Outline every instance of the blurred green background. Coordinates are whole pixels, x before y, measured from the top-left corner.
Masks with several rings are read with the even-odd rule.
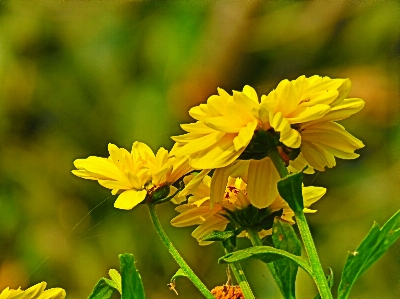
[[[72,176],[73,160],[91,155],[108,156],[106,145],[110,142],[129,149],[135,140],[148,143],[153,149],[172,146],[171,135],[182,134],[178,124],[189,122],[188,109],[206,100],[218,88],[241,90],[246,83],[254,87],[260,94],[267,93],[283,79],[294,79],[301,75],[325,75],[335,78],[350,78],[353,84],[349,97],[360,97],[366,101],[365,109],[343,123],[351,133],[363,140],[366,146],[359,151],[362,157],[352,161],[338,161],[337,168],[306,178],[306,184],[328,187],[328,194],[315,206],[319,212],[308,217],[324,267],[332,267],[336,277],[335,290],[348,252],[355,250],[375,220],[382,225],[400,206],[399,52],[400,48],[399,27],[400,3],[395,1],[137,1],[129,2],[95,1],[89,2],[71,1],[0,1],[0,290],[7,286],[24,288],[44,280],[51,287],[64,287],[69,298],[87,298],[98,279],[107,275],[108,268],[119,268],[118,253],[134,253],[149,298],[177,298],[167,287],[170,278],[178,268],[153,231],[145,205],[128,212],[113,209],[114,196],[95,182],[86,181]],[[171,238],[188,262],[210,288],[226,282],[225,266],[215,264],[223,252],[219,243],[200,248],[190,234],[193,228],[177,229],[168,224],[176,214],[172,203],[157,206],[160,218]],[[356,283],[351,298],[400,298],[400,242],[396,242],[386,255]],[[243,265],[258,299],[279,298],[278,292],[264,266],[259,261],[248,261]],[[312,298],[316,291],[312,281],[299,270],[298,298]],[[181,298],[203,298],[188,280],[179,279],[177,289]],[[249,243],[241,239],[240,247]]]

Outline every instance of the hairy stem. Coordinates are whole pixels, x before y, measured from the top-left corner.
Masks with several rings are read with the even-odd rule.
[[[295,217],[301,236],[303,243],[307,253],[312,270],[313,274],[313,278],[316,284],[322,299],[331,299],[333,298],[324,273],[319,259],[313,239],[307,222],[303,211],[295,212]],[[275,148],[269,151],[268,155],[271,159],[277,170],[281,178],[284,178],[289,175],[289,173],[277,149]]]
[[[156,214],[154,205],[148,203],[149,214],[150,212],[150,217],[155,228],[161,240],[168,250],[169,252],[181,268],[188,276],[188,277],[204,296],[208,299],[215,299],[215,298],[199,278],[195,274],[192,270],[187,264],[176,249],[169,239],[162,227]]]

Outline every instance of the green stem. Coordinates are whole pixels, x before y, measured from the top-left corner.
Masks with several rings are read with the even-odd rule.
[[[312,236],[310,231],[303,211],[295,212],[295,217],[303,242],[305,248],[309,259],[313,274],[313,278],[316,284],[322,299],[331,299],[333,298],[320,262]],[[277,170],[281,178],[284,178],[289,175],[289,173],[277,149],[275,148],[269,151],[268,155],[271,159]]]
[[[245,299],[255,299],[254,294],[253,294],[246,277],[242,268],[239,262],[235,262],[230,264],[229,265],[235,277],[235,278],[241,289]],[[225,253],[227,254],[233,252],[233,250],[229,250],[225,247]]]
[[[168,250],[169,252],[181,268],[188,276],[188,277],[193,283],[207,299],[215,299],[215,298],[199,278],[195,274],[192,270],[187,264],[173,245],[166,234],[162,227],[156,214],[154,205],[148,204],[149,211],[152,222],[161,240]]]
[[[299,229],[309,260],[313,273],[313,277],[314,279],[322,299],[331,299],[333,298],[324,273],[320,262],[312,236],[303,211],[295,213],[295,217],[297,225]]]
[[[266,263],[271,273],[281,292],[284,297],[285,297],[285,295],[283,285],[277,273],[274,265],[273,262],[269,262],[271,263]],[[253,246],[263,246],[262,242],[259,236],[257,231],[253,229],[246,229],[248,235],[251,242]]]

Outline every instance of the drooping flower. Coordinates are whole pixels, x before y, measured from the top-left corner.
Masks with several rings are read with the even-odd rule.
[[[150,196],[161,187],[168,186],[176,181],[181,177],[192,170],[188,163],[187,157],[176,157],[174,154],[174,147],[169,154],[164,148],[160,148],[155,155],[151,149],[146,144],[139,142],[134,142],[131,152],[112,144],[107,145],[110,156],[106,158],[92,156],[85,159],[78,159],[74,161],[74,165],[79,170],[73,170],[72,173],[77,176],[85,179],[96,180],[104,187],[112,190],[112,195],[119,194],[114,206],[117,208],[127,210],[131,209],[141,202],[145,200],[146,196]]]
[[[319,119],[325,115],[335,106],[341,103],[345,98],[350,90],[351,84],[350,79],[332,79],[328,77],[314,76],[307,78],[303,76],[291,81],[285,79],[278,84],[277,88],[270,92],[267,96],[263,95],[261,99],[261,107],[264,107],[269,113],[263,125],[264,130],[271,128],[280,133],[280,141],[287,146],[291,148],[296,148],[300,147],[301,141],[301,136],[295,125]]]
[[[46,282],[41,282],[29,288],[24,291],[19,288],[15,290],[8,288],[4,289],[0,294],[0,299],[63,299],[66,297],[66,293],[64,289],[60,288],[52,288],[45,291],[46,286]]]
[[[235,219],[235,225],[250,225],[258,228],[260,236],[264,236],[269,233],[268,229],[271,227],[265,227],[268,216],[274,217],[276,212],[283,210],[280,218],[292,224],[294,213],[283,199],[278,194],[272,203],[267,207],[262,209],[258,209],[251,204],[251,198],[247,190],[248,186],[242,178],[237,178],[229,177],[222,199],[219,203],[214,204],[210,210],[210,193],[211,177],[205,176],[198,188],[192,191],[187,203],[177,207],[176,209],[180,214],[170,221],[172,225],[178,227],[183,227],[197,225],[199,226],[192,232],[192,236],[198,240],[200,245],[207,245],[213,242],[200,240],[202,237],[213,231],[224,231],[234,215]],[[327,189],[320,187],[303,187],[304,212],[316,212],[308,209],[310,205],[320,199],[325,193]],[[254,215],[263,216],[258,218],[261,222],[252,223]],[[187,183],[194,178],[194,175],[189,175],[183,180]],[[245,236],[244,232],[238,236]]]
[[[364,105],[364,101],[356,98],[344,99],[341,103],[331,108],[329,113],[319,119],[301,124],[296,128],[301,135],[302,141],[300,148],[301,154],[294,161],[290,163],[294,171],[299,171],[306,165],[310,166],[320,171],[324,171],[326,167],[333,168],[336,164],[335,156],[342,159],[355,159],[360,155],[353,152],[365,146],[361,141],[346,131],[344,127],[335,122],[346,118],[356,113],[362,109]]]

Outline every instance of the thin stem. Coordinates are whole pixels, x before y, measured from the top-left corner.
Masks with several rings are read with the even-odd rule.
[[[322,299],[331,299],[333,298],[324,273],[320,262],[312,236],[303,211],[295,213],[295,219],[301,235],[309,260],[313,273],[313,277],[314,279]]]
[[[187,264],[173,245],[166,234],[162,227],[156,214],[154,205],[148,204],[149,211],[152,222],[161,240],[168,250],[169,252],[181,268],[188,276],[188,277],[193,283],[207,299],[215,299],[215,298],[199,278],[195,274],[192,270]]]
[[[254,294],[253,294],[246,277],[242,268],[239,262],[235,262],[230,264],[229,265],[234,275],[236,280],[240,287],[245,298],[246,299],[255,299]],[[229,250],[225,247],[225,253],[227,254],[232,252],[234,251]]]
[[[284,296],[284,290],[282,282],[279,277],[277,273],[274,265],[273,262],[269,262],[271,263],[266,263],[271,273],[281,292]],[[263,246],[262,242],[259,236],[257,231],[253,229],[246,229],[248,235],[251,242],[253,246]]]
[[[313,277],[318,289],[322,299],[331,299],[333,298],[330,290],[318,256],[314,242],[310,231],[303,211],[294,213],[296,220],[309,260],[313,273]],[[268,155],[271,159],[282,179],[289,175],[289,173],[277,149],[275,148],[269,151]]]
[[[268,153],[268,155],[272,161],[279,174],[281,178],[284,178],[289,175],[289,173],[279,153],[277,148],[272,148]]]

